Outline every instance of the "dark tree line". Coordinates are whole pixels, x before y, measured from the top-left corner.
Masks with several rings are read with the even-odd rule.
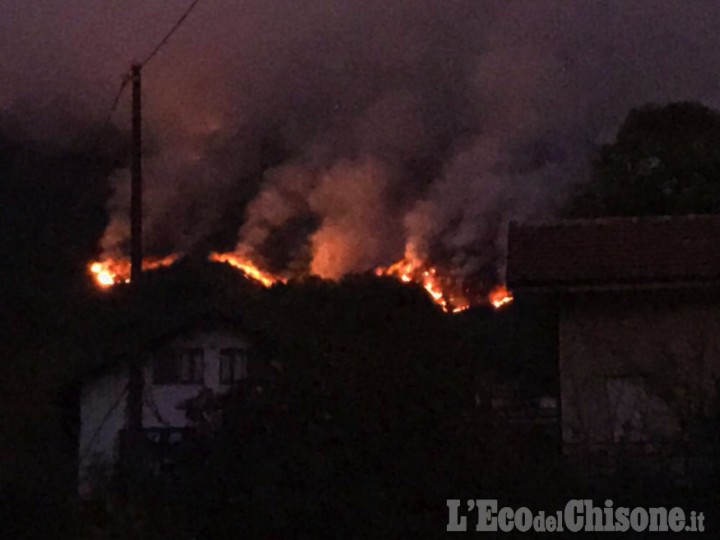
[[[565,212],[570,216],[581,217],[716,214],[720,212],[720,113],[695,102],[681,102],[664,105],[651,104],[632,110],[620,127],[615,141],[600,148],[592,167],[592,177],[589,183],[583,183],[569,202]]]

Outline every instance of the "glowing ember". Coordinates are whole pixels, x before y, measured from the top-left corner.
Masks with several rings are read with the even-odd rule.
[[[394,277],[405,283],[413,282],[419,284],[426,290],[433,300],[437,304],[447,313],[457,313],[467,310],[471,305],[466,295],[455,280],[447,276],[440,276],[437,269],[429,265],[417,253],[411,244],[406,247],[406,254],[404,258],[390,266],[377,268],[374,273],[379,276],[389,276]],[[513,298],[510,292],[503,286],[498,286],[487,296],[487,301],[497,309],[511,302]]]
[[[103,262],[94,262],[89,265],[89,270],[98,285],[103,288],[108,288],[120,281],[117,275],[111,268],[111,261],[105,261]]]
[[[505,305],[509,304],[513,301],[513,297],[511,293],[505,286],[499,285],[489,294],[488,298],[490,302],[494,307],[498,309]]]
[[[105,259],[107,260],[93,262],[88,266],[89,271],[95,280],[98,286],[102,288],[108,288],[117,284],[129,282],[130,270],[130,264],[128,260],[124,259],[112,260],[114,259]]]
[[[412,257],[412,250],[408,248],[408,253],[405,258],[388,267],[380,267],[375,270],[375,274],[379,276],[389,276],[394,277],[406,283],[413,282],[422,286],[433,300],[437,304],[445,311],[455,313],[469,308],[468,302],[460,295],[453,295],[448,291],[449,287],[443,285],[443,280],[438,276],[437,271],[434,267],[430,267],[423,263],[416,257]]]
[[[94,261],[88,264],[88,270],[97,284],[101,288],[106,289],[120,283],[127,283],[130,281],[131,267],[130,261],[125,258],[120,259],[106,259],[102,261]],[[151,257],[144,259],[142,264],[143,270],[150,270],[171,265],[180,257],[175,254],[164,257]]]
[[[259,282],[268,287],[278,282],[286,283],[287,279],[260,270],[253,262],[248,259],[232,253],[213,253],[208,257],[212,261],[225,263],[235,268],[240,270],[249,277]]]
[[[404,283],[416,283],[424,289],[435,303],[448,313],[456,313],[464,311],[471,307],[467,298],[452,278],[439,275],[438,270],[412,254],[412,250],[408,249],[406,257],[388,267],[375,268],[375,275],[393,277]],[[120,283],[130,282],[131,267],[129,259],[109,259],[88,263],[88,270],[98,287],[106,289]],[[214,253],[209,256],[210,261],[225,263],[242,272],[248,277],[267,287],[279,282],[286,283],[287,279],[262,270],[249,259],[234,253]],[[496,310],[512,302],[514,297],[503,285],[495,287],[486,299]],[[160,258],[147,258],[143,260],[143,270],[149,270],[173,264],[181,256],[174,254]]]

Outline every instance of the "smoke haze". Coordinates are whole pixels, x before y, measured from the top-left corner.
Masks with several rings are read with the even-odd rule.
[[[391,262],[408,250],[462,276],[474,275],[502,257],[502,224],[509,219],[550,215],[574,183],[584,180],[593,148],[610,140],[629,109],[650,102],[698,100],[712,107],[720,106],[716,70],[720,60],[720,8],[715,1],[467,0],[244,0],[205,0],[143,72],[146,133],[146,243],[151,250],[187,252],[203,248],[232,249],[266,263],[301,269],[332,278]],[[130,62],[145,57],[186,8],[186,1],[0,0],[0,121],[19,117],[23,136],[55,144],[69,140],[68,131],[100,124]],[[127,238],[128,171],[118,170],[114,177],[115,195],[107,202],[111,221],[101,247],[108,255],[123,251]],[[127,94],[113,119],[123,130],[129,122]]]

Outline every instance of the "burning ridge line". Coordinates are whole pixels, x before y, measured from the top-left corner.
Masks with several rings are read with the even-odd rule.
[[[435,303],[448,313],[458,313],[472,306],[465,296],[452,290],[438,274],[437,269],[426,265],[419,261],[405,258],[387,267],[379,267],[375,269],[375,275],[392,277],[404,283],[416,283],[424,289]],[[118,284],[130,282],[130,262],[127,258],[115,259],[106,258],[100,261],[93,261],[88,264],[88,271],[97,286],[102,289],[108,289]],[[226,264],[242,272],[249,278],[267,287],[280,283],[286,283],[288,279],[262,270],[248,258],[232,253],[223,253],[213,252],[207,257],[211,261]],[[498,309],[512,302],[514,297],[504,285],[497,285],[487,297],[488,302]],[[143,270],[150,270],[170,266],[181,257],[177,253],[163,257],[149,257],[143,260]]]

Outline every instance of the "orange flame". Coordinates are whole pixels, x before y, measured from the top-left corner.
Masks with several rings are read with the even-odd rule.
[[[492,290],[488,297],[491,304],[497,309],[498,309],[512,302],[513,301],[513,297],[510,291],[503,285],[499,285]]]
[[[389,276],[397,278],[406,283],[413,282],[422,286],[437,305],[438,304],[444,311],[454,313],[462,311],[468,308],[469,304],[464,297],[448,293],[442,286],[442,280],[438,277],[436,268],[427,266],[415,258],[408,257],[400,260],[388,267],[380,267],[375,270],[375,274],[379,276]]]
[[[209,257],[210,261],[225,263],[241,271],[251,278],[261,283],[267,288],[278,282],[286,283],[286,279],[261,270],[249,259],[232,253],[222,253],[212,252]]]
[[[456,313],[466,310],[471,306],[464,294],[457,292],[457,288],[448,277],[439,276],[436,269],[411,254],[387,267],[379,267],[375,269],[375,275],[393,277],[405,283],[416,283],[423,287],[433,301],[447,313]],[[88,264],[88,270],[98,287],[107,289],[117,284],[130,282],[131,263],[127,258],[115,259],[107,258],[100,261],[93,261]],[[248,258],[234,253],[222,253],[214,252],[209,255],[209,260],[230,265],[264,286],[269,287],[276,283],[286,283],[288,279],[262,270]],[[513,301],[512,293],[502,284],[492,290],[486,299],[498,310]],[[181,257],[177,253],[164,257],[147,258],[143,260],[143,270],[150,270],[171,265]]]
[[[88,264],[88,270],[98,286],[101,288],[106,289],[120,283],[127,283],[130,281],[131,267],[130,261],[126,258],[115,259],[107,258],[101,261],[93,261]],[[143,270],[151,270],[172,265],[180,256],[176,254],[172,254],[165,257],[150,257],[143,259],[142,266]]]

